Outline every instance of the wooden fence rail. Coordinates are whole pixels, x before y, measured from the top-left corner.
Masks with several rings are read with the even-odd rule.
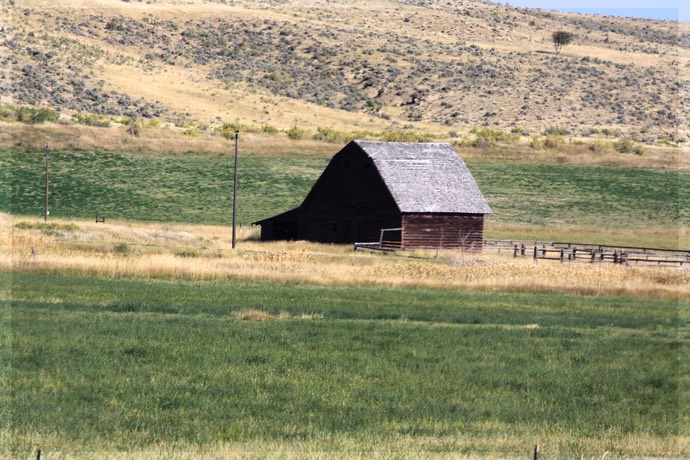
[[[670,265],[679,266],[690,266],[690,250],[680,250],[664,248],[655,248],[628,246],[620,246],[585,243],[563,242],[552,242],[517,240],[484,240],[484,250],[488,251],[505,252],[512,251],[513,257],[526,257],[531,255],[534,260],[556,260],[562,263],[576,261],[594,263],[604,263],[666,266]]]

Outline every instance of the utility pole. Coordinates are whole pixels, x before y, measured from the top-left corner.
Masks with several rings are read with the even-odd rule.
[[[238,144],[239,130],[234,130],[235,136],[235,149],[234,164],[233,187],[233,200],[232,223],[232,249],[236,249],[236,223],[237,201],[237,186],[238,182],[237,178],[238,164]]]
[[[50,184],[49,165],[49,161],[50,155],[49,148],[46,144],[45,149],[45,193],[44,216],[44,222],[47,222],[49,213],[49,188]]]

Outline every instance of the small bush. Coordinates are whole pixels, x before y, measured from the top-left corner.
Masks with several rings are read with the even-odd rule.
[[[306,134],[306,130],[298,128],[296,125],[294,126],[288,130],[286,132],[289,138],[295,140],[299,140],[304,138]]]
[[[272,135],[277,134],[279,133],[279,129],[275,127],[268,125],[263,125],[261,128],[261,132],[266,134],[270,134]]]
[[[16,109],[12,106],[4,104],[0,104],[0,119],[15,120],[16,120]]]
[[[381,140],[388,142],[426,142],[430,141],[434,137],[428,133],[421,133],[410,131],[392,131],[384,133],[381,137]]]
[[[181,133],[186,136],[194,137],[198,135],[198,131],[197,131],[196,127],[191,127],[186,129]]]
[[[564,142],[563,136],[557,135],[551,135],[553,136],[541,137],[535,137],[531,139],[529,146],[533,149],[538,150],[542,150],[546,149],[551,150],[555,150],[561,147]]]
[[[599,153],[603,152],[606,148],[606,143],[597,141],[590,144],[589,144],[587,148],[591,151],[595,153]]]
[[[71,116],[78,124],[95,127],[111,127],[111,119],[98,115],[89,114],[85,115],[81,114],[75,114]]]
[[[313,139],[329,143],[334,143],[343,144],[349,142],[354,139],[354,135],[351,133],[336,130],[328,128],[321,128],[319,127],[316,134],[314,134]]]
[[[137,121],[133,121],[127,125],[127,133],[134,137],[139,137],[141,133],[141,128],[142,130],[141,124]]]
[[[220,127],[214,129],[214,133],[218,133],[222,135],[225,139],[234,139],[235,135],[235,131],[249,131],[248,127],[238,122],[229,122],[224,124]]]
[[[129,253],[129,246],[125,243],[117,243],[113,245],[113,253],[123,255],[125,255]]]
[[[550,127],[545,130],[544,130],[543,134],[546,136],[552,136],[556,135],[563,136],[570,134],[567,130],[561,128],[555,127]]]
[[[644,151],[642,147],[638,145],[636,145],[633,139],[628,137],[629,138],[623,138],[613,143],[613,149],[621,153],[633,153],[638,155],[642,155]]]
[[[516,126],[511,129],[511,133],[515,135],[525,135],[527,131],[526,130],[526,129],[520,126]]]
[[[21,107],[14,113],[17,121],[30,124],[38,124],[46,122],[56,122],[59,118],[59,113],[54,110],[46,108],[36,109],[28,107]]]
[[[478,129],[474,128],[469,132],[475,135],[475,139],[470,142],[470,146],[476,148],[488,148],[493,146],[499,142],[509,142],[515,139],[515,135],[501,131],[493,130],[489,128]]]

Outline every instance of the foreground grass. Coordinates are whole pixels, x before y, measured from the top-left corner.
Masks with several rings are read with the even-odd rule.
[[[121,279],[16,273],[0,277],[12,293],[4,292],[2,317],[12,328],[2,328],[4,377],[0,408],[3,412],[0,455],[27,456],[39,445],[45,452],[80,457],[119,451],[215,453],[330,452],[335,455],[425,457],[434,452],[505,457],[526,455],[534,442],[541,442],[549,458],[613,455],[627,456],[683,457],[690,454],[682,427],[687,420],[679,385],[687,385],[687,376],[678,365],[688,346],[688,301],[560,294],[514,294],[418,288],[361,288],[233,280],[203,282]]]

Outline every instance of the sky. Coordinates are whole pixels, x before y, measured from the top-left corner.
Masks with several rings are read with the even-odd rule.
[[[492,0],[496,2],[515,6],[594,14],[674,20],[690,21],[690,0],[514,0],[502,1]]]

